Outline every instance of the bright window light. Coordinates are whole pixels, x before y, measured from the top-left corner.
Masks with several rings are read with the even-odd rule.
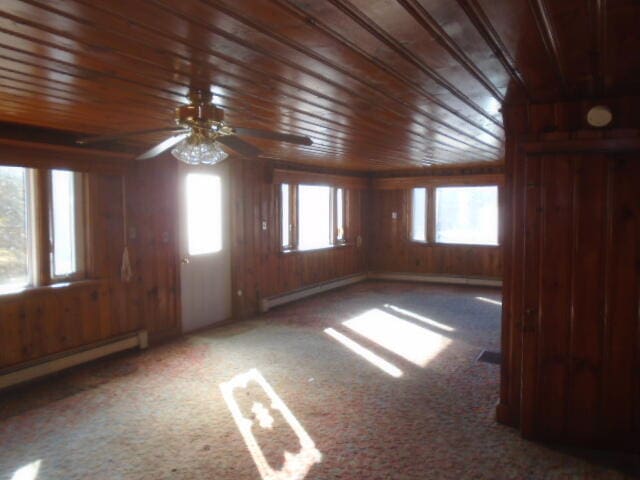
[[[411,209],[411,238],[413,241],[426,242],[426,188],[412,188]]]
[[[436,189],[436,241],[440,243],[486,245],[498,245],[498,186],[475,186],[473,187],[442,187]]]
[[[75,175],[72,171],[51,170],[52,226],[53,249],[52,254],[52,269],[54,277],[69,276],[77,271],[77,244],[76,223]]]
[[[332,328],[326,328],[324,332],[358,355],[368,361],[375,366],[391,376],[397,378],[401,377],[403,373],[399,368],[376,354],[370,350],[362,346],[348,337]]]
[[[341,188],[337,188],[336,191],[336,239],[339,241],[344,241],[345,237],[344,228],[344,190]]]
[[[299,250],[307,250],[330,247],[331,243],[331,187],[325,186],[321,186],[299,185],[298,189],[299,221],[299,241],[298,246]]]
[[[433,358],[450,343],[449,339],[430,330],[421,327],[412,322],[397,317],[379,309],[372,309],[360,315],[342,323],[347,327],[392,352],[402,357],[420,367],[425,367],[428,363]]]
[[[290,188],[288,184],[281,184],[281,204],[282,212],[281,229],[281,247],[288,247],[291,245],[290,236],[290,226],[291,222],[290,215]]]
[[[222,197],[220,176],[198,173],[189,173],[186,177],[187,228],[188,242],[188,254],[193,255],[209,254],[222,250]]]
[[[1,166],[0,171],[0,293],[18,291],[30,282],[30,271],[32,267],[30,259],[30,246],[31,238],[29,215],[29,170],[24,168]]]

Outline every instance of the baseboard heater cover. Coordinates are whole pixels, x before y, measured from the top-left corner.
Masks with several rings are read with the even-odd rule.
[[[408,281],[447,284],[483,286],[502,287],[502,281],[497,279],[478,277],[449,276],[443,275],[403,273],[383,272],[369,272],[368,279]]]
[[[135,348],[146,349],[148,345],[148,334],[146,330],[136,332],[75,349],[48,356],[16,367],[0,370],[0,390],[12,386],[32,380],[121,351]]]
[[[317,284],[280,295],[261,299],[260,304],[260,311],[263,313],[276,306],[282,305],[320,293],[363,281],[367,279],[367,274],[363,273],[349,276]]]

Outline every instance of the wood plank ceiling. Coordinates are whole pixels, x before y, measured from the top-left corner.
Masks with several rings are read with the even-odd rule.
[[[314,165],[363,170],[382,170],[456,163],[501,162],[504,136],[500,108],[503,103],[614,94],[638,88],[640,4],[631,0],[188,0],[2,0],[0,10],[0,121],[92,134],[105,134],[173,125],[174,107],[184,102],[189,88],[211,87],[230,124],[309,135],[314,146],[295,146],[255,140],[267,157]],[[163,139],[150,136],[140,139],[140,149]]]

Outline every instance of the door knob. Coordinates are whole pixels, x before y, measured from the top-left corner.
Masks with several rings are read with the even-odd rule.
[[[185,255],[182,259],[182,264],[188,264],[190,263],[190,259],[189,256]]]

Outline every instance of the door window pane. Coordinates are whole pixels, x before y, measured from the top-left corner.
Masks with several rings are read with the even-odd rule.
[[[480,187],[444,187],[436,189],[436,241],[442,243],[488,245],[498,245],[498,188],[494,186],[482,186]]]
[[[331,188],[327,186],[318,186],[300,185],[298,189],[299,221],[299,241],[298,248],[301,250],[307,250],[327,247],[331,245]]]
[[[14,289],[28,284],[30,280],[30,264],[29,255],[30,251],[29,212],[29,172],[26,168],[14,167],[2,167],[0,169],[0,292]]]
[[[288,184],[281,184],[281,205],[282,209],[281,230],[281,247],[290,247],[290,190]]]
[[[426,188],[412,188],[411,210],[412,214],[411,223],[411,238],[413,241],[426,242]]]
[[[222,203],[221,181],[219,176],[209,174],[191,173],[186,176],[186,194],[188,251],[189,255],[197,255],[217,252],[222,249]]]
[[[52,223],[52,239],[53,243],[52,260],[52,271],[54,277],[68,276],[78,271],[77,241],[77,233],[76,202],[76,176],[73,172],[60,170],[51,170]]]

